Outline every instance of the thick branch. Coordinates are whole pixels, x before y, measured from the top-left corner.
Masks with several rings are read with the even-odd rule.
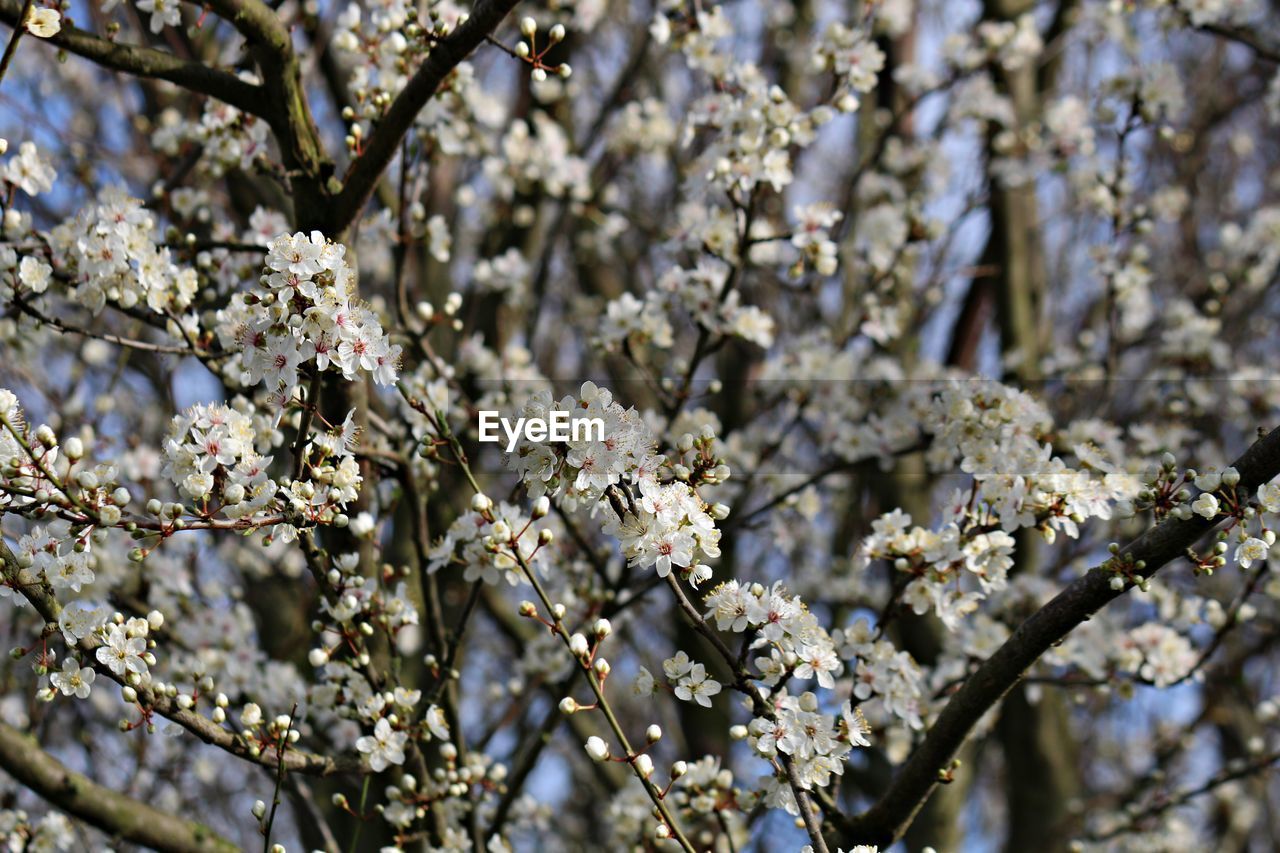
[[[401,141],[421,110],[456,66],[460,63],[489,35],[516,4],[517,0],[478,0],[469,18],[447,37],[436,44],[424,62],[393,102],[369,138],[363,153],[354,161],[333,210],[334,221],[329,223],[329,234],[339,234],[355,219],[368,200],[380,177],[399,149]]]
[[[1020,680],[1027,669],[1058,641],[1123,592],[1111,589],[1112,571],[1097,566],[1070,585],[1018,627],[1012,636],[966,681],[946,705],[921,745],[917,748],[877,803],[862,815],[839,823],[845,846],[854,843],[871,843],[886,846],[899,839],[939,782],[939,772],[946,768],[977,722]],[[1146,566],[1136,574],[1147,577],[1179,557],[1215,526],[1197,515],[1188,520],[1169,518],[1121,550]],[[1258,487],[1280,474],[1280,427],[1259,440],[1233,464],[1242,476],[1237,488],[1242,498],[1251,496]]]
[[[162,811],[117,792],[67,768],[18,730],[0,721],[0,766],[17,781],[62,810],[101,829],[112,836],[161,851],[237,851],[239,847],[217,835],[209,828]]]
[[[48,39],[42,39],[112,70],[149,78],[164,80],[192,91],[213,97],[251,114],[260,115],[263,105],[259,87],[244,82],[233,74],[195,62],[180,59],[170,54],[147,47],[115,43],[64,23],[60,32]],[[0,0],[0,21],[16,27],[23,7],[21,0]]]
[[[209,4],[216,14],[231,23],[249,42],[265,45],[278,55],[283,56],[291,52],[292,43],[288,30],[273,10],[259,0],[212,0]]]
[[[1249,48],[1260,58],[1273,63],[1280,63],[1280,46],[1270,41],[1263,35],[1251,29],[1210,23],[1198,27],[1203,31],[1240,44]]]
[[[232,24],[245,39],[262,75],[264,100],[267,105],[263,115],[270,125],[279,145],[293,196],[295,225],[303,230],[320,227],[329,201],[327,182],[333,171],[313,118],[303,82],[301,64],[294,49],[290,29],[272,8],[259,0],[210,0],[209,6],[218,15]]]

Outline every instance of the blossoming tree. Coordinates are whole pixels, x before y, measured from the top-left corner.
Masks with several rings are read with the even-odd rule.
[[[1280,387],[1273,383],[1280,262],[1280,39],[1261,0],[738,1],[453,0],[333,2],[0,0],[0,458],[0,745],[0,832],[7,850],[97,849],[122,843],[167,850],[785,850],[1265,849],[1279,833],[1277,692],[1280,581],[1267,573],[1280,507]],[[560,442],[527,432],[510,448],[480,441],[480,412],[518,419],[590,418],[604,426]]]

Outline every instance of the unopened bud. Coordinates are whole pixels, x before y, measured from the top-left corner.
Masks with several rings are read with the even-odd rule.
[[[590,736],[585,745],[585,749],[588,754],[593,760],[601,762],[607,760],[610,754],[608,745],[604,740],[597,736]]]

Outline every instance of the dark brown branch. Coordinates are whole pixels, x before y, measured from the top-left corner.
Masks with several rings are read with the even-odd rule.
[[[224,853],[239,850],[238,846],[222,838],[204,825],[183,819],[131,798],[69,769],[17,729],[0,722],[0,766],[18,782],[62,810],[116,837],[159,851],[218,851]]]
[[[198,62],[184,60],[165,52],[142,46],[115,43],[65,23],[60,32],[45,41],[92,61],[105,68],[138,76],[168,81],[194,92],[210,96],[254,115],[262,115],[263,101],[258,87],[243,81],[230,72],[210,67]],[[17,27],[24,4],[18,0],[0,0],[0,22]]]
[[[460,63],[489,35],[516,4],[517,0],[478,0],[469,18],[447,37],[437,42],[426,59],[391,105],[369,137],[363,152],[352,164],[340,193],[337,197],[327,230],[331,234],[339,234],[358,217],[384,171],[398,151],[400,143],[421,110],[456,66]]]
[[[844,847],[859,843],[887,846],[900,838],[939,782],[939,772],[945,769],[979,720],[1019,682],[1028,668],[1058,641],[1131,586],[1118,591],[1111,588],[1113,571],[1097,566],[1064,589],[1044,607],[1020,625],[1016,631],[954,694],[925,738],[876,804],[863,814],[848,820],[836,819]],[[1197,515],[1188,520],[1168,518],[1120,551],[1145,565],[1133,574],[1149,578],[1165,565],[1180,557],[1215,525]],[[1243,500],[1280,473],[1280,427],[1259,440],[1233,464],[1241,478],[1237,488]]]
[[[209,6],[218,15],[232,24],[246,39],[251,54],[259,67],[263,81],[262,90],[266,107],[262,115],[269,124],[276,138],[290,183],[294,204],[294,225],[304,231],[322,226],[329,199],[327,182],[333,170],[313,118],[302,78],[301,64],[293,46],[290,30],[273,9],[259,0],[210,0]]]
[[[1218,24],[1204,24],[1199,27],[1200,30],[1240,44],[1249,48],[1260,58],[1273,63],[1280,63],[1280,46],[1265,39],[1254,30]]]

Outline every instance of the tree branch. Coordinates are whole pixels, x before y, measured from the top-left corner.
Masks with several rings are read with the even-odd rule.
[[[313,118],[303,82],[301,65],[293,46],[290,30],[271,7],[259,0],[210,0],[210,6],[216,14],[231,23],[244,37],[261,72],[266,106],[262,116],[270,125],[279,145],[283,162],[291,179],[295,225],[305,231],[321,227],[329,201],[327,182],[333,170]]]
[[[448,37],[439,41],[431,50],[427,58],[393,102],[370,136],[362,154],[353,162],[332,212],[333,220],[329,223],[329,233],[338,234],[354,221],[368,200],[380,177],[397,152],[401,141],[422,108],[434,95],[445,78],[489,35],[516,4],[517,0],[478,0],[469,17]]]
[[[273,769],[277,766],[276,757],[268,750],[256,750],[248,740],[192,710],[179,707],[175,699],[153,691],[147,684],[135,685],[138,707],[158,714],[183,728],[201,740],[248,761]],[[0,540],[0,578],[20,593],[49,625],[58,626],[61,606],[45,583],[21,583],[21,570],[14,555],[6,543]],[[287,771],[322,776],[344,773],[368,773],[368,765],[353,758],[335,758],[294,749],[288,749],[283,762]],[[91,638],[84,638],[78,645],[97,672],[123,685],[123,678],[98,662],[94,653],[99,643]]]
[[[215,98],[251,114],[261,116],[263,104],[259,87],[245,82],[229,72],[181,59],[165,52],[142,46],[118,44],[64,23],[60,32],[48,39],[41,39],[92,61],[105,68],[138,76],[168,81],[189,90]],[[23,5],[21,0],[0,0],[0,21],[14,27],[18,27]]]
[[[17,729],[0,721],[0,766],[17,781],[60,809],[116,837],[161,851],[216,851],[226,853],[238,850],[238,846],[222,838],[204,825],[175,816],[133,799],[69,769]]]
[[[1254,30],[1226,25],[1209,23],[1197,27],[1202,31],[1248,47],[1260,58],[1273,63],[1280,63],[1280,46],[1269,41],[1265,37]]]
[[[947,766],[981,717],[1006,695],[1035,661],[1068,633],[1125,591],[1111,589],[1112,571],[1097,566],[1071,584],[1017,628],[1013,635],[964,683],[947,704],[925,738],[875,805],[858,817],[835,821],[845,847],[858,843],[887,846],[900,838],[939,782],[939,772]],[[1184,555],[1186,550],[1215,527],[1215,523],[1194,515],[1188,520],[1169,518],[1120,550],[1146,565],[1134,575],[1150,577],[1168,563]],[[1280,473],[1280,427],[1255,443],[1233,465],[1241,475],[1237,489],[1243,500]]]

